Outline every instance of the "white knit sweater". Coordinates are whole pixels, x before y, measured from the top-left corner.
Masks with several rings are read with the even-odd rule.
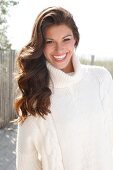
[[[73,64],[75,69],[75,73],[71,75],[56,69],[51,65],[47,62],[47,67],[50,72],[51,80],[50,87],[52,91],[51,102],[51,111],[52,113],[45,117],[46,121],[40,117],[29,116],[21,126],[20,124],[18,128],[17,143],[17,170],[113,170],[113,81],[109,72],[104,68],[96,66],[85,66],[78,63],[76,57],[73,57]]]

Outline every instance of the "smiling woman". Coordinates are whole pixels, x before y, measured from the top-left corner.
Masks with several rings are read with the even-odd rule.
[[[23,47],[17,57],[17,64],[19,69],[17,82],[21,92],[21,96],[15,101],[15,106],[18,116],[17,150],[17,157],[16,162],[17,170],[87,170],[113,170],[113,89],[113,81],[110,73],[104,68],[96,66],[81,65],[75,53],[75,51],[79,42],[79,32],[73,17],[71,13],[62,7],[53,7],[49,7],[40,12],[36,19],[34,24],[31,38],[27,45]]]
[[[73,72],[74,70],[72,62],[72,57],[73,51],[76,45],[76,37],[75,39],[72,30],[68,27],[70,26],[62,25],[57,25],[51,26],[48,28],[46,30],[44,35],[45,39],[45,46],[43,51],[45,56],[49,63],[50,62],[56,68],[68,73],[69,72]]]

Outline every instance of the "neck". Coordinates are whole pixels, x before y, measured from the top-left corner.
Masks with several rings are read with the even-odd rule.
[[[67,67],[61,70],[65,73],[69,73],[74,72],[74,67],[72,62],[71,60],[71,64],[70,62]]]

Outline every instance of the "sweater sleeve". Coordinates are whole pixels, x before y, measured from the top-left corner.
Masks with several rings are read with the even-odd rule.
[[[28,118],[28,120],[26,119],[24,123],[19,125],[18,126],[17,140],[16,151],[16,166],[17,170],[42,170],[41,164],[41,160],[39,156],[38,146],[39,142],[38,137],[39,139],[39,131],[35,125],[35,123],[31,120],[29,120],[33,118]],[[36,141],[37,140],[37,143]]]

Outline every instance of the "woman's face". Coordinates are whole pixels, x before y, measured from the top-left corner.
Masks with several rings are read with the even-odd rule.
[[[56,68],[61,70],[65,72],[66,73],[74,71],[73,69],[72,60],[73,51],[75,47],[76,39],[75,41],[74,36],[72,31],[69,27],[64,24],[62,25],[55,25],[48,27],[45,31],[44,38],[45,36],[45,46],[43,50],[45,57],[48,61],[51,64]]]

